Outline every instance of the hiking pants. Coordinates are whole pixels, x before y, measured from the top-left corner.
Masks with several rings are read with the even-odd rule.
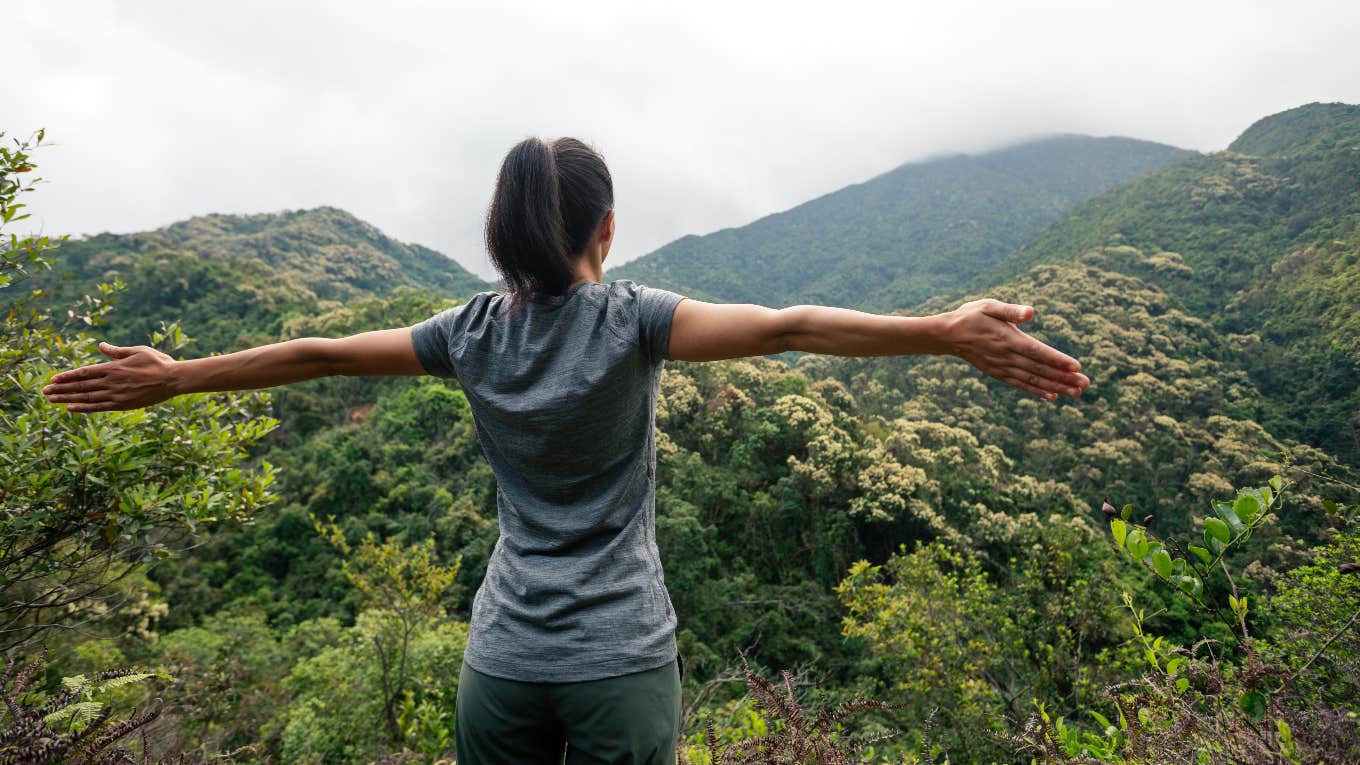
[[[524,682],[487,676],[463,664],[456,699],[455,741],[458,765],[675,765],[675,747],[680,725],[681,693],[678,663],[674,661],[655,669],[598,680],[563,683]]]

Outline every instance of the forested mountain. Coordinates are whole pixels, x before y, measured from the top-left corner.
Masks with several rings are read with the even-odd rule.
[[[97,282],[120,279],[128,285],[118,298],[131,309],[112,314],[105,333],[111,342],[142,342],[162,322],[178,321],[194,329],[197,342],[189,351],[218,352],[275,337],[287,317],[312,313],[343,301],[391,294],[400,288],[418,288],[449,297],[465,297],[491,287],[442,254],[418,245],[401,243],[342,210],[326,207],[270,214],[198,216],[154,231],[129,234],[101,234],[66,242],[57,268],[32,280],[35,285],[75,295],[90,293]],[[75,277],[64,282],[59,278],[68,273]]]
[[[884,311],[909,307],[965,282],[995,264],[1076,205],[1108,187],[1194,154],[1148,141],[1068,135],[1039,140],[975,156],[959,155],[904,165],[868,181],[842,189],[744,226],[677,240],[648,255],[607,272],[609,278],[625,278],[704,299],[783,306],[803,303],[837,305]]]
[[[1066,711],[1097,702],[1098,690],[1135,666],[1117,604],[1121,587],[1169,608],[1153,622],[1162,633],[1189,645],[1209,628],[1201,616],[1147,590],[1148,584],[1098,552],[1101,501],[1132,504],[1165,535],[1196,534],[1195,510],[1280,472],[1295,478],[1293,511],[1252,540],[1253,574],[1242,580],[1260,586],[1309,559],[1288,540],[1315,536],[1327,522],[1321,499],[1355,502],[1355,495],[1308,474],[1346,474],[1347,467],[1326,452],[1289,441],[1268,424],[1275,409],[1243,355],[1251,347],[1154,275],[1191,276],[1176,255],[1115,242],[1022,269],[987,286],[987,294],[1040,306],[1039,334],[1082,359],[1095,383],[1081,401],[1058,406],[1026,398],[952,360],[800,358],[796,364],[767,359],[710,364],[669,363],[658,408],[658,536],[670,589],[681,617],[682,650],[698,681],[717,676],[739,650],[767,666],[820,666],[833,687],[907,699],[915,725],[935,707],[946,728],[936,737],[960,763],[1004,757],[1005,748],[970,729],[1000,734],[999,717],[1023,718],[1033,698],[1051,699]],[[337,553],[313,532],[308,517],[330,513],[354,537],[366,530],[406,541],[433,538],[442,558],[462,565],[451,608],[464,614],[495,539],[494,485],[478,451],[462,395],[444,381],[369,381],[338,379],[289,387],[275,395],[283,424],[266,454],[280,469],[280,509],[245,531],[218,536],[195,556],[154,575],[178,610],[164,620],[166,627],[187,627],[247,607],[278,628],[340,617],[351,608]],[[837,591],[846,571],[860,558],[875,564],[920,566],[903,597],[938,611],[951,604],[937,600],[964,570],[981,581],[954,593],[976,611],[957,620],[893,622],[890,637],[862,610],[838,628],[846,608],[866,608],[863,591]],[[290,323],[285,335],[343,332],[420,318],[439,304],[411,295],[402,301],[369,301]],[[1265,274],[1239,282],[1249,290],[1300,289],[1298,282]],[[1007,634],[995,650],[922,652],[921,645],[988,645]],[[902,545],[942,545],[922,559],[895,556]],[[1163,173],[1183,172],[1214,157],[1193,157]],[[980,671],[984,679],[970,685],[957,679]],[[842,631],[864,635],[864,642],[843,641]]]
[[[1185,762],[1354,762],[1360,755],[1360,575],[1360,484],[1345,439],[1322,437],[1354,426],[1359,251],[1355,106],[1313,105],[1262,120],[1225,152],[1201,156],[1125,139],[1059,138],[989,155],[913,165],[740,229],[678,242],[642,262],[698,275],[716,252],[737,259],[727,272],[759,274],[740,286],[756,303],[811,302],[801,290],[836,289],[794,271],[822,256],[811,250],[775,266],[777,243],[892,230],[923,247],[915,276],[934,286],[882,306],[929,312],[981,294],[1037,305],[1034,333],[1080,359],[1093,384],[1079,400],[1049,404],[988,380],[958,359],[797,357],[666,364],[657,405],[657,538],[685,661],[686,763],[713,763],[711,746],[791,730],[785,703],[752,704],[738,661],[765,673],[790,668],[784,687],[803,704],[873,698],[901,705],[836,722],[837,745],[901,729],[866,752],[869,762]],[[448,757],[468,609],[498,535],[494,480],[478,445],[466,397],[453,379],[333,377],[281,387],[267,396],[272,420],[256,415],[265,398],[181,397],[151,410],[70,419],[32,394],[55,364],[90,363],[92,336],[75,320],[4,356],[23,360],[0,404],[0,488],[9,504],[32,500],[80,531],[93,559],[154,527],[160,483],[118,489],[142,460],[171,459],[167,473],[206,481],[201,498],[164,500],[178,522],[186,505],[193,548],[114,559],[113,599],[71,604],[82,629],[56,632],[46,687],[125,663],[162,669],[169,678],[156,692],[122,688],[122,708],[164,697],[170,712],[150,732],[157,755],[248,762],[435,762]],[[407,269],[457,268],[430,252],[394,243],[336,210],[273,216],[208,216],[144,235],[97,237],[55,250],[56,268],[92,280],[119,273],[130,286],[106,316],[123,338],[144,343],[156,320],[175,319],[208,350],[310,335],[334,336],[419,321],[485,283]],[[866,243],[841,284],[893,285]],[[32,512],[0,515],[1,542],[33,534]],[[749,243],[765,261],[707,246],[687,264],[678,246]],[[1166,165],[1124,185],[1090,167],[1115,154],[1126,176]],[[631,271],[642,282],[702,293]],[[119,438],[144,438],[130,457]],[[304,257],[345,250],[328,264]]]
[[[1272,431],[1322,447],[1356,465],[1360,459],[1360,107],[1344,104],[1310,104],[1259,120],[1225,151],[1183,161],[1092,198],[971,284],[974,292],[1005,282],[1038,263],[1077,259],[1093,249],[1109,246],[1130,248],[1120,267],[1173,296],[1189,312],[1211,322],[1227,338],[1223,354],[1248,373],[1271,404],[1259,415]]]

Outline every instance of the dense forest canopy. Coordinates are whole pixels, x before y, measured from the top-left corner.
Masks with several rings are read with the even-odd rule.
[[[1167,291],[1188,311],[1210,322],[1233,342],[1225,360],[1249,373],[1273,406],[1259,415],[1272,431],[1327,449],[1353,465],[1360,464],[1360,316],[1360,275],[1360,108],[1343,104],[1312,104],[1259,120],[1225,151],[1177,163],[1094,197],[968,286],[971,292],[1004,283],[1037,264],[1075,259],[1096,248],[1113,245],[1132,247],[1153,259],[1139,270],[1140,279]]]
[[[1023,397],[950,358],[756,358],[705,364],[667,362],[658,403],[657,534],[686,668],[686,762],[744,761],[742,747],[782,753],[812,730],[874,762],[1351,762],[1360,756],[1360,538],[1356,529],[1360,363],[1360,108],[1312,104],[1257,122],[1227,151],[1202,156],[1130,139],[1056,138],[986,155],[910,165],[743,228],[683,239],[615,273],[702,297],[765,303],[824,302],[919,313],[982,294],[1036,305],[1035,334],[1081,359],[1094,384],[1079,401],[1058,405]],[[8,306],[4,416],[5,545],[32,544],[34,529],[14,520],[37,507],[70,533],[42,572],[1,582],[9,613],[61,578],[99,588],[79,603],[80,631],[7,632],[17,668],[49,651],[29,677],[5,676],[4,693],[73,710],[52,721],[10,713],[67,739],[114,723],[71,706],[97,697],[104,711],[135,716],[155,697],[165,708],[140,724],[152,756],[254,762],[433,762],[452,751],[453,707],[470,603],[497,537],[495,490],[463,393],[452,379],[330,377],[251,396],[203,396],[145,413],[66,417],[33,394],[51,370],[94,360],[93,338],[158,343],[176,354],[196,355],[298,336],[335,336],[416,322],[486,286],[432,251],[397,243],[336,209],[274,215],[199,217],[155,232],[5,248]],[[182,483],[157,482],[158,494],[129,484],[177,470]],[[66,303],[89,293],[83,320],[63,321]],[[861,711],[830,723],[814,713],[840,704]],[[124,681],[98,674],[122,666],[149,669]],[[55,611],[44,606],[21,624],[53,624]],[[23,265],[45,251],[53,270]],[[762,678],[790,669],[778,689]]]

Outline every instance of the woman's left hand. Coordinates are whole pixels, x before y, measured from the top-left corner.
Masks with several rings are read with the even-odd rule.
[[[1017,325],[1031,320],[1035,313],[1031,306],[1006,303],[991,299],[967,302],[951,313],[942,315],[946,320],[945,338],[952,352],[991,377],[1050,401],[1057,399],[1059,395],[1077,397],[1090,385],[1090,379],[1080,372],[1081,366],[1077,360],[1041,342],[1022,331]]]

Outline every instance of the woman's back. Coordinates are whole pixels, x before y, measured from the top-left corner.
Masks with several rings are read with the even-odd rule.
[[[621,281],[607,285],[583,280],[562,296],[532,295],[513,311],[506,296],[485,292],[412,328],[412,339],[418,358],[429,373],[458,379],[471,406],[480,442],[497,480],[501,536],[474,604],[466,660],[476,670],[502,678],[556,682],[596,679],[654,668],[675,659],[675,615],[666,592],[654,534],[655,478],[654,411],[672,315],[682,296]]]

